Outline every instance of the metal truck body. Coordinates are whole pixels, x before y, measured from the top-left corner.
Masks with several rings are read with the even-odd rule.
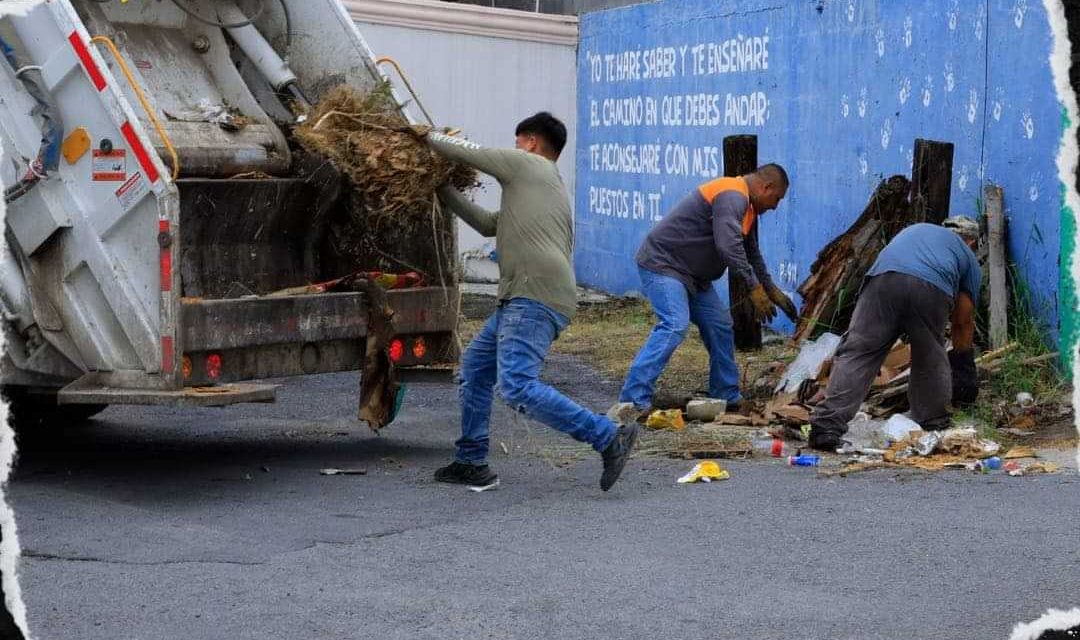
[[[296,104],[314,103],[328,89],[344,83],[364,91],[384,79],[371,53],[339,0],[212,1],[208,0],[45,0],[22,16],[0,18],[0,36],[9,56],[0,73],[0,131],[3,147],[0,177],[7,189],[6,245],[0,260],[0,297],[7,340],[1,379],[7,392],[55,393],[59,404],[165,403],[202,405],[273,399],[271,386],[227,384],[236,381],[361,368],[368,326],[367,299],[356,291],[304,293],[303,286],[344,276],[357,267],[332,251],[328,236],[357,209],[338,171],[290,144],[288,131],[298,120]],[[458,295],[451,221],[435,217],[425,230],[372,229],[369,270],[405,265],[438,275],[432,286],[386,292],[399,338],[398,365],[453,362]]]

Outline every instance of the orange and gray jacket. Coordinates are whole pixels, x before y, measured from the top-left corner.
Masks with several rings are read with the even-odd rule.
[[[768,287],[772,281],[752,233],[756,215],[748,197],[748,185],[743,177],[723,177],[705,183],[679,202],[649,233],[636,254],[636,262],[642,268],[678,279],[691,290],[704,291],[729,269],[752,289],[760,283]]]

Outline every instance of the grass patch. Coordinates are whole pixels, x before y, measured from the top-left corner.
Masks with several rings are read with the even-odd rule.
[[[1058,358],[1031,363],[1031,359],[1051,353],[1047,340],[1049,332],[1034,313],[1031,295],[1013,265],[1010,269],[1009,278],[1013,292],[1008,311],[1009,327],[1009,341],[1017,344],[1018,348],[1006,355],[1001,366],[980,383],[980,398],[975,407],[956,415],[957,419],[974,422],[984,437],[1006,441],[1013,439],[998,430],[1019,421],[1018,427],[1027,428],[1018,417],[1016,395],[1021,392],[1031,393],[1036,403],[1031,415],[1035,418],[1034,430],[1047,437],[1055,437],[1072,430],[1071,387],[1061,369]],[[977,320],[979,325],[978,339],[986,340],[988,322],[984,307]]]

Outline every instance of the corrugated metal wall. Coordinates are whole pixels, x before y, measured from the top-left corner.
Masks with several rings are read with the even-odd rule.
[[[559,165],[573,198],[576,118],[576,50],[574,46],[454,33],[416,28],[357,22],[362,34],[377,56],[392,56],[401,64],[437,124],[461,127],[470,139],[487,146],[513,147],[515,126],[521,119],[541,110],[550,111],[566,123],[570,138]],[[494,250],[494,239],[486,239],[459,221],[459,245],[468,279],[497,279],[497,268],[486,258]],[[476,194],[476,201],[487,208],[498,209],[499,188],[489,178],[483,190]]]

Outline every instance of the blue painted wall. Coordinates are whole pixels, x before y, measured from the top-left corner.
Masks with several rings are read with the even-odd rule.
[[[1009,250],[1034,296],[1034,306],[1056,342],[1060,205],[1055,160],[1063,124],[1048,62],[1052,41],[1045,11],[1040,0],[791,0],[667,0],[583,16],[579,52],[576,216],[577,231],[576,266],[579,282],[620,295],[639,287],[632,255],[655,221],[696,185],[723,172],[721,146],[725,135],[757,134],[760,162],[777,162],[786,167],[793,183],[782,206],[760,219],[761,246],[773,278],[790,293],[802,282],[821,247],[853,223],[882,177],[910,173],[915,137],[955,143],[951,214],[976,215],[983,183],[991,180],[1004,188],[1009,225]],[[779,319],[774,328],[791,330],[790,323]]]

